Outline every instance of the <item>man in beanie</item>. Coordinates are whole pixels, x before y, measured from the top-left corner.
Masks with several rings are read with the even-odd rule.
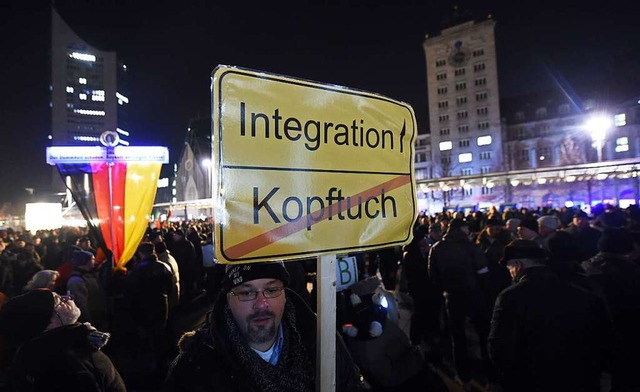
[[[165,389],[171,391],[213,390],[218,391],[314,391],[316,368],[316,316],[298,295],[288,289],[289,275],[282,261],[263,263],[236,264],[227,266],[222,289],[204,325],[197,331],[185,334],[179,344],[180,352],[169,375]],[[359,389],[359,372],[338,334],[336,334],[336,391],[350,391]]]
[[[74,296],[75,302],[82,312],[79,322],[88,322],[100,330],[108,330],[108,319],[106,295],[97,271],[95,267],[95,256],[90,252],[82,250],[75,250],[72,254],[73,271],[67,283],[67,288],[70,294]]]
[[[50,392],[54,391],[89,392],[107,391],[120,392],[126,391],[123,380],[108,357],[99,350],[108,342],[109,334],[101,332],[87,324],[77,323],[81,311],[70,296],[61,296],[47,289],[37,289],[11,299],[0,309],[0,331],[6,339],[7,347],[16,355],[11,355],[8,376],[8,386],[10,391]]]
[[[606,312],[604,302],[595,295],[562,280],[546,266],[545,252],[536,242],[528,240],[514,240],[506,247],[501,262],[507,267],[515,283],[500,293],[495,304],[488,342],[489,353],[502,378],[501,382],[505,392],[562,391],[600,391],[599,377],[610,361],[611,353],[612,326]]]

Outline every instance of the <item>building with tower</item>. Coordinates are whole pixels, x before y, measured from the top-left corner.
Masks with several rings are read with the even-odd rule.
[[[495,23],[491,18],[480,22],[470,21],[444,28],[438,36],[427,36],[424,45],[427,73],[429,125],[431,135],[433,174],[439,177],[462,176],[487,173],[502,170],[502,144],[496,51],[494,31]]]
[[[586,86],[555,86],[556,90],[501,99],[499,95],[495,34],[495,22],[491,17],[481,21],[460,19],[458,12],[437,36],[427,36],[423,45],[426,57],[429,124],[429,136],[417,138],[415,166],[419,210],[431,213],[447,210],[469,211],[503,206],[535,208],[539,206],[554,207],[577,206],[586,210],[600,203],[615,204],[624,207],[640,201],[640,100],[636,97],[614,97],[610,91],[597,92]]]

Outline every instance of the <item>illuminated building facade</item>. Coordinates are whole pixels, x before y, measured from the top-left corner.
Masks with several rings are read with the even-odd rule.
[[[494,32],[495,22],[490,19],[478,22],[470,21],[443,29],[438,36],[427,36],[423,46],[425,51],[427,77],[429,124],[433,149],[432,158],[434,175],[439,177],[462,176],[487,173],[502,170],[502,146],[496,53]]]
[[[124,109],[129,100],[125,93],[117,88],[126,73],[126,66],[118,63],[116,52],[101,51],[88,44],[71,29],[56,11],[52,8],[51,75],[51,100],[52,120],[50,137],[51,145],[98,145],[100,134],[107,130],[117,131],[120,137],[120,144],[127,145],[129,133],[125,126],[120,125],[125,118]]]
[[[425,38],[425,45],[430,136],[417,139],[415,165],[419,210],[433,213],[448,209],[468,211],[503,205],[534,208],[540,206],[579,206],[585,209],[602,202],[625,207],[640,200],[640,101],[637,97],[619,103],[608,94],[607,99],[583,99],[577,94],[569,98],[565,91],[541,93],[501,100],[498,91],[497,63],[494,32],[495,21],[489,20],[460,22],[441,31],[440,35]],[[429,162],[425,162],[423,155],[430,151]]]

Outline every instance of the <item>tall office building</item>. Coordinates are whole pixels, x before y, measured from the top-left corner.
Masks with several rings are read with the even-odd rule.
[[[129,101],[126,95],[118,89],[118,83],[126,72],[126,65],[119,63],[115,52],[101,51],[90,45],[80,37],[68,26],[55,9],[52,8],[51,77],[51,98],[52,118],[50,139],[52,145],[99,145],[100,134],[107,130],[118,131],[121,144],[127,145],[128,130],[123,126],[119,126],[125,106]]]
[[[468,21],[443,29],[438,36],[427,36],[423,45],[426,56],[427,79],[433,172],[434,177],[444,177],[478,175],[502,170],[502,144],[496,52],[494,31],[495,21],[488,19],[483,21]],[[492,191],[482,185],[482,193]]]

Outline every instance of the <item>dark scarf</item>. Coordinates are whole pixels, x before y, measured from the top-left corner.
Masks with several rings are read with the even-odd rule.
[[[301,341],[300,335],[296,327],[295,309],[290,302],[286,302],[282,321],[284,338],[282,348],[277,365],[273,366],[258,356],[248,345],[232,315],[230,309],[226,308],[224,314],[229,337],[234,354],[250,377],[257,390],[267,392],[291,391],[312,392],[315,387],[315,370]]]

